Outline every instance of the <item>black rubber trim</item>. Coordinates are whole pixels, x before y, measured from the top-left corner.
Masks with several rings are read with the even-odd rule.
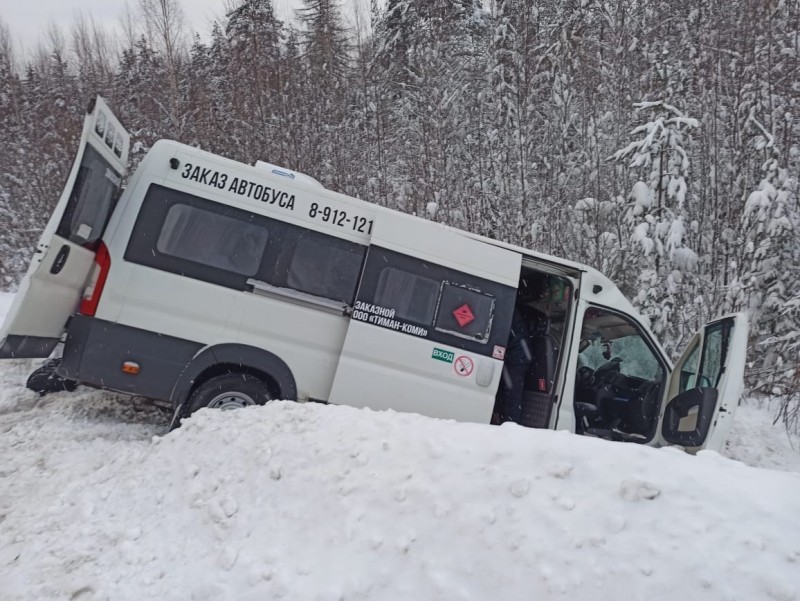
[[[240,366],[246,370],[263,373],[269,376],[278,388],[276,392],[280,399],[297,400],[297,389],[295,379],[288,365],[276,355],[266,350],[246,345],[231,343],[207,347],[199,343],[76,314],[70,321],[59,375],[92,386],[172,402],[175,406],[185,401],[195,382],[206,370],[222,364]],[[139,375],[132,375],[121,372],[124,361],[133,361],[140,366]]]
[[[80,370],[80,361],[87,343],[92,322],[97,321],[92,318],[79,315],[74,315],[69,321],[67,325],[67,335],[61,363],[58,369],[58,374],[63,377],[77,381]]]
[[[69,324],[62,365],[59,371],[60,375],[95,387],[144,396],[169,402],[171,392],[181,373],[203,345],[199,343],[76,314]],[[127,360],[137,363],[141,369],[136,376],[122,372],[122,366]]]
[[[29,358],[44,358],[48,357],[59,342],[60,338],[55,338],[28,336],[9,335],[0,346],[0,359]]]

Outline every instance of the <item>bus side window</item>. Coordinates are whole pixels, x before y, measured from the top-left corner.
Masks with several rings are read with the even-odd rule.
[[[369,250],[357,298],[387,319],[370,322],[382,327],[394,327],[398,324],[412,326],[413,335],[421,336],[435,342],[489,357],[500,358],[505,351],[516,292],[515,288],[373,245]]]
[[[252,278],[280,288],[288,288],[327,299],[352,304],[362,269],[366,248],[359,244],[169,188],[153,183],[148,191],[139,213],[125,256],[126,260],[183,276],[238,290],[248,290],[247,279]]]
[[[297,240],[285,278],[287,287],[310,294],[352,305],[354,298],[366,250],[363,246],[344,240],[311,231],[303,231]]]
[[[432,323],[436,307],[436,303],[439,291],[440,281],[394,267],[387,267],[381,271],[379,278],[374,301],[378,306],[394,308],[397,318],[427,325]]]
[[[168,212],[157,241],[156,248],[160,253],[246,276],[256,275],[268,240],[268,229],[231,216],[221,215],[185,204],[173,204]]]

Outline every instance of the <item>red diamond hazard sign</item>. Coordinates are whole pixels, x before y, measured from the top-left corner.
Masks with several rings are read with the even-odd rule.
[[[460,327],[464,327],[476,319],[468,304],[465,304],[453,311],[453,314]]]

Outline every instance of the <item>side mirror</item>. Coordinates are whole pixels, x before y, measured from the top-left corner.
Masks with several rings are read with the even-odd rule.
[[[665,410],[662,428],[662,436],[668,443],[689,447],[698,447],[703,445],[710,429],[717,403],[718,391],[714,388],[693,388],[678,395],[668,402]]]

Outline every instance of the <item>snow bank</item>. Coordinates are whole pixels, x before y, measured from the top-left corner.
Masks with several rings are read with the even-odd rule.
[[[172,434],[141,441],[120,439],[118,425],[100,423],[110,404],[82,409],[61,395],[61,407],[73,407],[37,420],[42,408],[30,407],[29,418],[3,418],[0,513],[0,586],[4,599],[195,599],[532,599],[559,596],[565,599],[796,599],[800,586],[800,511],[800,475],[758,470],[711,453],[695,458],[674,449],[655,450],[552,432],[454,423],[409,415],[280,402],[236,412],[201,412]]]
[[[778,410],[779,399],[770,400],[762,399],[747,399],[738,407],[733,425],[723,454],[728,457],[745,463],[749,465],[781,470],[800,472],[800,437],[794,435],[790,438],[782,422],[774,423]]]

